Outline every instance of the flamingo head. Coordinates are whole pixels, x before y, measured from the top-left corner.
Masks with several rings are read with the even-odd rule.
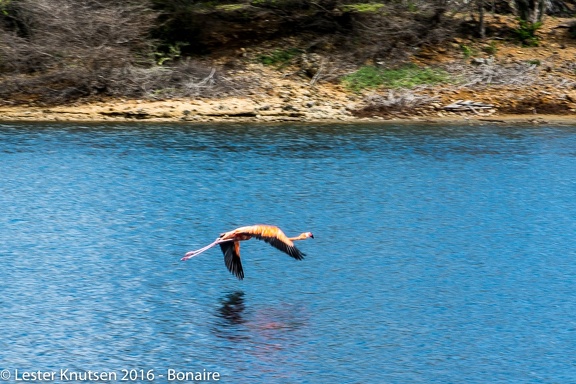
[[[314,240],[314,234],[313,236],[312,232],[306,232],[304,233],[307,239],[308,238],[313,238]]]

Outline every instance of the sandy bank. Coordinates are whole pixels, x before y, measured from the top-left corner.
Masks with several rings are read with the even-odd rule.
[[[184,99],[163,101],[119,100],[70,106],[60,106],[54,107],[0,106],[0,121],[11,122],[49,122],[53,121],[66,122],[136,122],[204,123],[208,122],[253,123],[281,122],[322,123],[405,123],[468,124],[476,125],[483,124],[529,124],[576,125],[576,117],[569,115],[546,115],[542,114],[512,115],[495,113],[488,116],[468,112],[464,113],[432,114],[425,116],[398,116],[387,118],[356,118],[351,112],[355,106],[334,100],[327,102],[315,100],[297,100],[294,104],[282,100],[268,99],[264,101],[240,98],[212,100],[188,100]]]

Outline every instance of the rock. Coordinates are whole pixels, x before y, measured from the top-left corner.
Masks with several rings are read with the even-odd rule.
[[[565,96],[565,98],[569,101],[573,103],[576,103],[576,91],[569,91]]]
[[[298,108],[297,108],[292,105],[289,104],[284,106],[281,108],[285,111],[298,111]]]
[[[471,64],[476,65],[489,65],[493,63],[493,58],[472,58],[471,60]]]

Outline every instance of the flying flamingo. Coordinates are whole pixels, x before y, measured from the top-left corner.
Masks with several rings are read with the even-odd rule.
[[[315,238],[311,232],[304,232],[298,236],[289,238],[278,227],[270,225],[254,225],[250,226],[240,227],[231,231],[223,233],[212,243],[204,247],[197,250],[187,252],[181,260],[184,261],[196,256],[219,244],[224,255],[225,264],[229,271],[242,281],[244,274],[240,257],[240,241],[248,240],[254,238],[264,241],[297,260],[302,260],[305,255],[295,247],[293,241],[302,240],[309,238]]]

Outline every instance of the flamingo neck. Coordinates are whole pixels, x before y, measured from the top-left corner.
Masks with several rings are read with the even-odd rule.
[[[308,238],[308,234],[305,232],[306,233],[302,233],[299,235],[298,236],[289,238],[289,240],[293,241],[304,240]]]

